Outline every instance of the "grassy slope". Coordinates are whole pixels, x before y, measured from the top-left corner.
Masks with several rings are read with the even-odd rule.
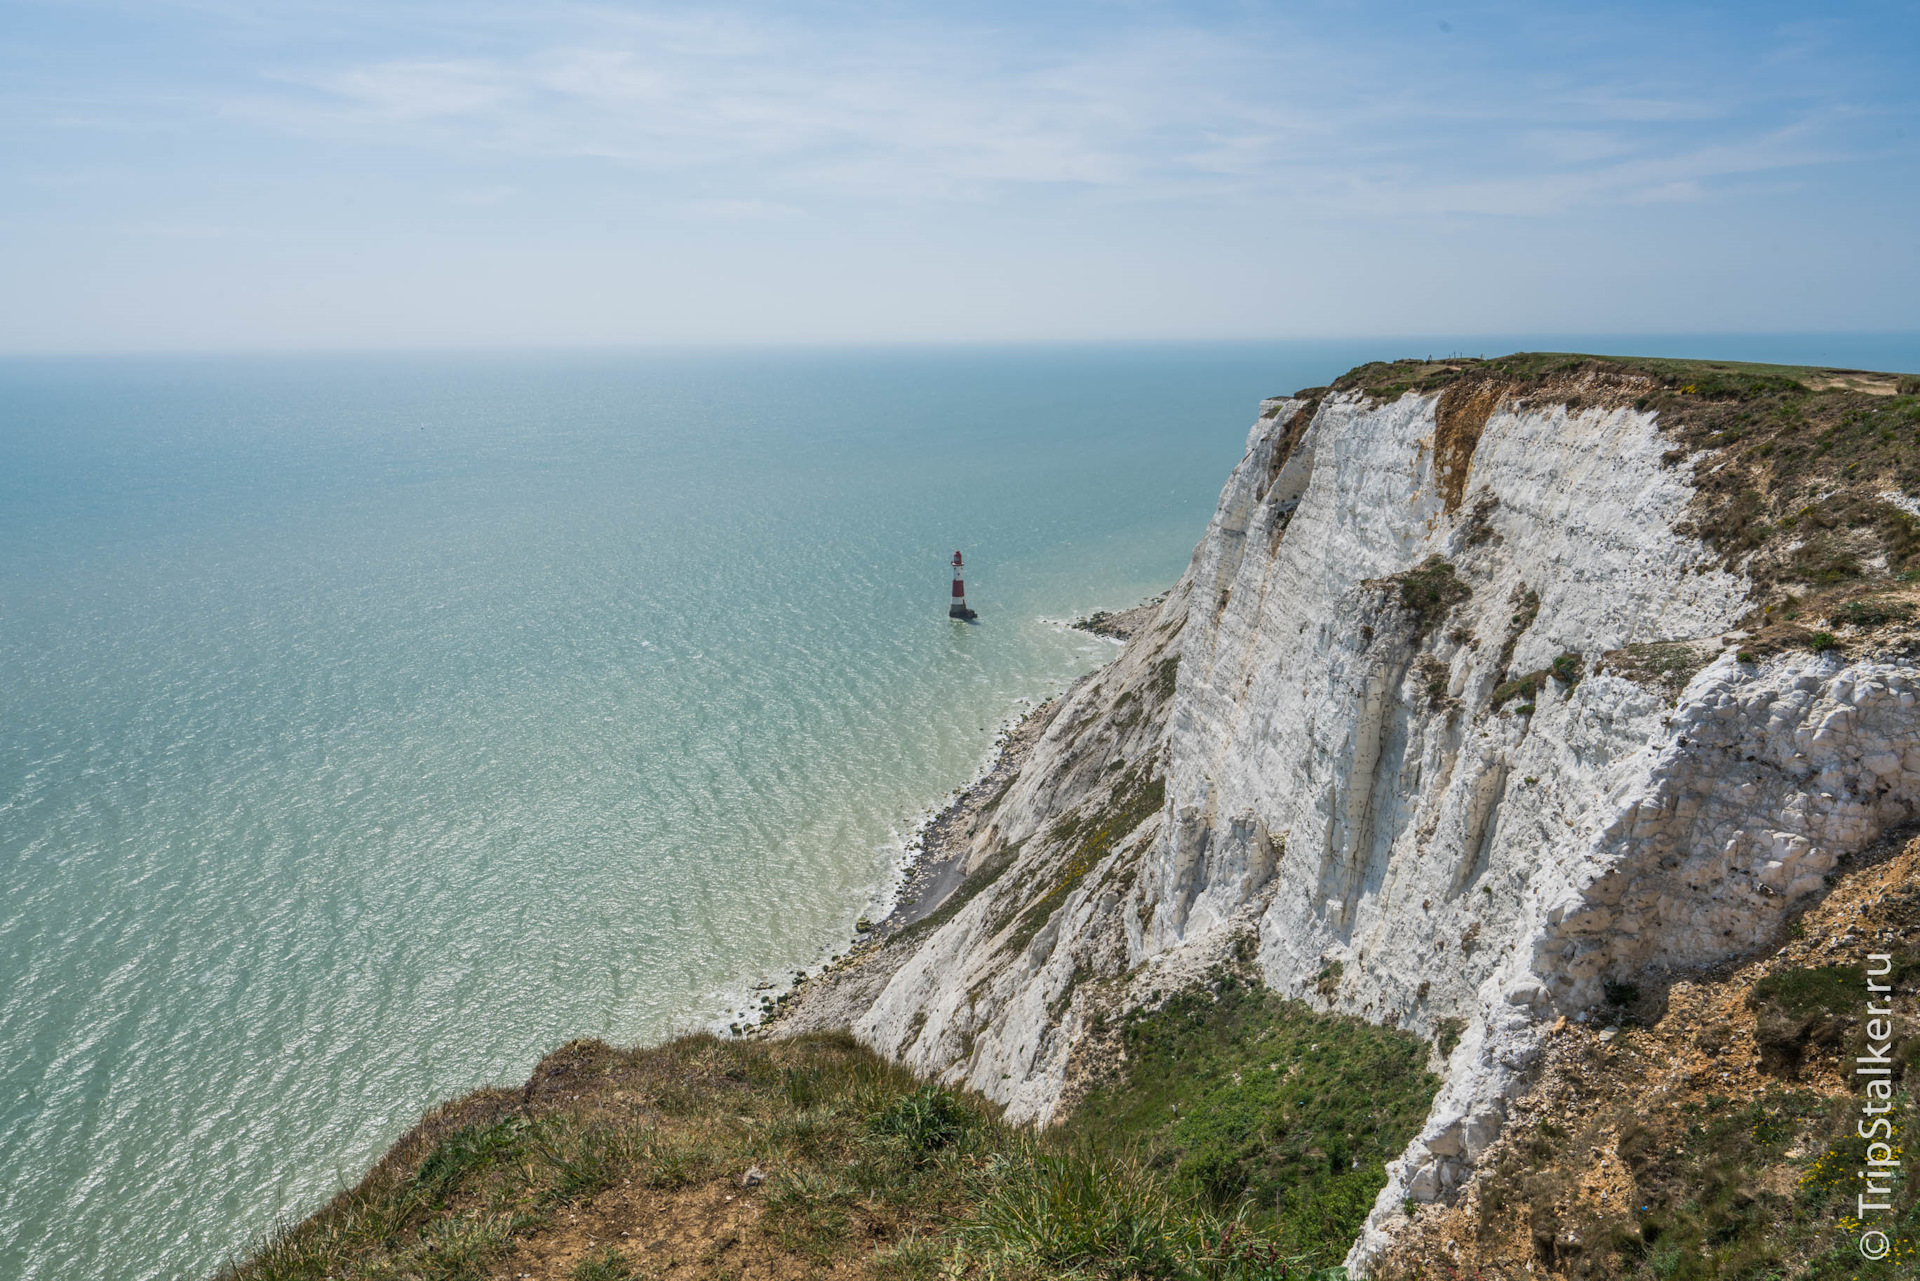
[[[1439,1082],[1426,1068],[1427,1043],[1357,1019],[1316,1014],[1302,1003],[1283,1000],[1243,970],[1217,972],[1207,987],[1174,995],[1157,1008],[1129,1015],[1121,1029],[1127,1068],[1115,1083],[1089,1093],[1070,1122],[1071,1129],[1109,1144],[1133,1145],[1178,1189],[1219,1210],[1244,1206],[1284,1252],[1320,1266],[1335,1265],[1351,1243],[1385,1180],[1384,1163],[1399,1155],[1426,1115]]]
[[[549,1056],[523,1091],[484,1090],[436,1112],[353,1189],[261,1246],[227,1273],[227,1281],[338,1278],[655,1278],[659,1281],[734,1281],[834,1276],[919,1281],[944,1273],[1031,1278],[1095,1274],[1241,1281],[1311,1275],[1339,1259],[1380,1182],[1380,1165],[1425,1113],[1434,1081],[1419,1069],[1426,1048],[1411,1038],[1279,1002],[1223,976],[1214,990],[1177,998],[1129,1026],[1141,1070],[1137,1084],[1114,1082],[1068,1126],[1039,1135],[1003,1126],[982,1102],[921,1081],[838,1035],[778,1041],[692,1037],[635,1052],[579,1041]],[[1206,1055],[1176,1071],[1177,1047],[1196,1031],[1207,1036]],[[1234,1086],[1230,1073],[1259,1063],[1268,1078]],[[767,1175],[763,1185],[740,1184],[753,1167]],[[1295,1090],[1324,1106],[1300,1107]]]

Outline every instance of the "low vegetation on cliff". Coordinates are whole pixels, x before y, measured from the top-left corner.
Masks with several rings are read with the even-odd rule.
[[[1864,1079],[1850,1070],[1867,1045],[1867,955],[1886,954],[1885,996],[1904,1017],[1920,994],[1920,841],[1889,858],[1869,853],[1796,923],[1792,938],[1773,955],[1658,990],[1616,986],[1600,1020],[1565,1024],[1552,1040],[1539,1082],[1514,1108],[1514,1123],[1489,1156],[1487,1171],[1457,1206],[1421,1208],[1377,1269],[1381,1281],[1459,1281],[1463,1278],[1565,1277],[1573,1281],[1761,1281],[1911,1278],[1920,1264],[1920,1190],[1912,1178],[1907,1138],[1920,1071],[1920,1037],[1899,1020],[1893,1047],[1892,1147],[1907,1171],[1868,1222],[1857,1207],[1869,1140],[1860,1137]],[[1887,1258],[1864,1259],[1856,1243],[1868,1227],[1886,1233]]]
[[[1428,1043],[1356,1018],[1323,1015],[1268,990],[1244,963],[1215,970],[1204,987],[1171,995],[1160,1004],[1131,1012],[1120,1026],[1126,1061],[1112,1084],[1089,1092],[1069,1125],[1076,1131],[1134,1145],[1180,1190],[1221,1213],[1245,1209],[1284,1253],[1321,1268],[1337,1264],[1357,1234],[1386,1179],[1384,1168],[1417,1132],[1440,1081],[1426,1069]]]
[[[1910,496],[1920,492],[1920,376],[1828,368],[1557,353],[1521,353],[1490,359],[1402,360],[1361,365],[1330,385],[1297,394],[1317,399],[1330,391],[1389,401],[1410,393],[1440,394],[1438,448],[1449,510],[1459,505],[1471,454],[1487,418],[1503,405],[1552,402],[1574,409],[1627,407],[1655,413],[1661,431],[1673,441],[1669,465],[1691,461],[1697,494],[1690,529],[1754,583],[1755,625],[1772,626],[1759,648],[1804,647],[1817,635],[1880,625],[1914,608],[1899,585],[1920,581],[1920,508]]]
[[[632,1052],[577,1041],[547,1058],[521,1091],[483,1090],[435,1112],[358,1184],[227,1271],[223,1281],[476,1281],[480,1278],[553,1278],[559,1281],[780,1281],[832,1277],[927,1281],[939,1276],[1160,1278],[1166,1281],[1279,1281],[1323,1275],[1340,1259],[1384,1178],[1380,1165],[1416,1128],[1434,1092],[1424,1042],[1355,1020],[1316,1014],[1226,974],[1127,1022],[1132,1070],[1119,1073],[1066,1125],[1040,1132],[1003,1125],[990,1104],[921,1079],[837,1034],[774,1040],[691,1037]]]

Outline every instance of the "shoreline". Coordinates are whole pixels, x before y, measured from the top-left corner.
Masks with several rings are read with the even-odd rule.
[[[736,1022],[712,1029],[734,1036],[757,1037],[769,1035],[791,1015],[806,996],[862,967],[887,951],[887,944],[900,933],[939,910],[962,881],[971,821],[991,802],[996,802],[1025,762],[1067,689],[1012,714],[996,737],[992,754],[973,778],[917,824],[907,839],[888,911],[877,923],[862,917],[852,943],[812,972],[801,972],[782,990],[770,986],[753,989],[763,1001],[752,1022]]]
[[[967,845],[955,842],[962,820],[974,818],[1002,795],[1051,721],[1050,710],[1076,685],[1087,678],[1084,674],[1055,694],[1008,720],[996,736],[994,754],[976,777],[945,804],[922,821],[917,830],[918,848],[909,845],[910,856],[890,910],[874,927],[875,942],[884,944],[886,939],[932,914],[962,882]],[[1101,610],[1066,622],[1063,626],[1123,644],[1149,622],[1170,593],[1170,589],[1123,611]],[[1112,662],[1111,658],[1092,671],[1100,671]]]
[[[964,865],[972,821],[1000,797],[1018,772],[1047,725],[1062,694],[1055,694],[1010,718],[996,739],[993,755],[975,778],[918,826],[888,913],[869,930],[872,943],[883,944],[897,933],[934,913],[964,878]]]
[[[884,954],[891,939],[938,912],[964,881],[976,821],[999,802],[1050,725],[1055,712],[1074,689],[1111,664],[1110,658],[1047,698],[1009,717],[996,736],[992,753],[975,776],[917,824],[907,840],[898,881],[887,912],[877,923],[860,918],[867,928],[857,933],[850,946],[812,973],[800,973],[786,989],[765,997],[755,1022],[727,1025],[730,1035],[756,1037],[774,1034],[814,994],[849,977]],[[1171,589],[1126,610],[1095,612],[1060,625],[1116,642],[1116,651],[1154,618]]]

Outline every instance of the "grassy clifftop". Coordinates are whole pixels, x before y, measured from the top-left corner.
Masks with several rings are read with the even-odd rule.
[[[1282,1002],[1237,975],[1219,971],[1203,990],[1178,995],[1120,1030],[1140,1072],[1116,1071],[1074,1122],[1043,1133],[1005,1126],[983,1102],[916,1078],[837,1034],[778,1040],[691,1037],[637,1051],[578,1041],[549,1056],[520,1091],[483,1090],[432,1113],[358,1184],[227,1271],[225,1281],[340,1278],[733,1281],[842,1277],[927,1281],[941,1275],[1022,1278],[1093,1275],[1244,1281],[1316,1276],[1338,1263],[1384,1178],[1380,1165],[1410,1138],[1429,1105],[1436,1081],[1422,1070],[1427,1048],[1412,1037]],[[1274,1090],[1309,1095],[1313,1106],[1271,1110]],[[1397,1088],[1380,1091],[1383,1068]]]
[[[1754,584],[1754,610],[1747,626],[1760,631],[1758,648],[1820,647],[1920,615],[1920,529],[1920,375],[1833,368],[1561,353],[1518,353],[1492,359],[1406,360],[1361,365],[1326,387],[1296,393],[1311,399],[1342,392],[1387,401],[1408,393],[1439,394],[1443,441],[1469,458],[1482,425],[1498,406],[1563,404],[1574,410],[1629,407],[1654,414],[1660,431],[1674,443],[1665,456],[1669,466],[1689,465],[1696,492],[1690,529]],[[1463,466],[1448,477],[1458,487],[1466,482]]]

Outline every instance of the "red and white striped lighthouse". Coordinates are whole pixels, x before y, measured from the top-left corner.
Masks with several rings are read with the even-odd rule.
[[[961,552],[956,550],[952,559],[953,574],[952,599],[949,613],[951,618],[972,621],[978,616],[967,606],[962,575],[963,565]]]

